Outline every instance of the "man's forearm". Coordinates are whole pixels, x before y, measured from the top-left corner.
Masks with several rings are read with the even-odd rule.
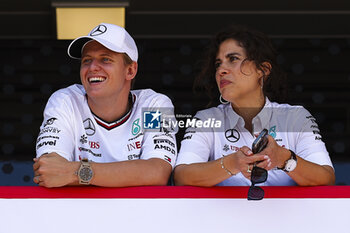
[[[108,187],[120,187],[131,186],[154,185],[166,185],[170,176],[172,170],[171,165],[160,159],[155,158],[147,160],[141,160],[125,161],[109,163],[90,163],[94,174],[90,184],[94,185]]]

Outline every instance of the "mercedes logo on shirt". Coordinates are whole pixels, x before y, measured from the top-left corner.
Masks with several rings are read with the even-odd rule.
[[[90,34],[90,36],[97,36],[102,34],[106,32],[107,31],[107,27],[104,25],[99,25],[94,29],[93,30]]]
[[[88,118],[84,120],[83,125],[84,123],[84,128],[86,132],[87,135],[90,136],[94,135],[96,130],[94,125],[91,119],[89,118]]]
[[[225,135],[226,139],[230,142],[236,142],[240,139],[240,135],[238,131],[235,129],[229,129],[225,131]]]

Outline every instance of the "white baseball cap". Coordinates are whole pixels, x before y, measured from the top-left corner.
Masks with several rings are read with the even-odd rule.
[[[107,48],[115,52],[122,53],[126,53],[133,61],[137,62],[138,56],[138,52],[137,47],[133,39],[125,29],[116,25],[104,23],[101,23],[93,29],[90,32],[87,36],[83,36],[77,38],[71,42],[68,48],[68,55],[72,58],[81,59],[81,55],[84,47],[89,41],[94,40],[98,42]]]

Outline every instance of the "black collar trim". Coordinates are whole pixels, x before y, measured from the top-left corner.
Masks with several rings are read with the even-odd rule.
[[[99,125],[108,130],[111,130],[121,125],[127,121],[130,117],[133,109],[134,104],[136,100],[136,95],[130,93],[129,96],[129,101],[131,101],[131,107],[129,111],[124,115],[120,118],[112,122],[107,122],[100,118],[96,115],[93,113],[92,113],[98,125]]]

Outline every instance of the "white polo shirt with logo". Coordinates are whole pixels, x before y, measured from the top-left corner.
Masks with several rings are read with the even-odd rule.
[[[36,148],[37,158],[46,153],[55,152],[70,161],[78,161],[85,157],[94,162],[102,163],[123,161],[128,160],[158,158],[166,161],[173,167],[175,163],[177,154],[176,141],[175,135],[177,130],[165,130],[161,127],[156,129],[149,130],[145,130],[143,126],[143,111],[165,109],[169,114],[173,114],[174,108],[172,102],[167,96],[157,93],[150,89],[140,90],[131,90],[133,104],[132,109],[116,122],[105,122],[92,113],[87,103],[86,93],[82,85],[77,84],[57,91],[50,97],[44,111],[44,119],[37,139]],[[161,114],[154,115],[154,123],[160,123]]]
[[[293,151],[299,156],[306,160],[317,164],[333,166],[325,146],[322,140],[318,126],[315,119],[306,109],[301,106],[293,106],[286,104],[280,104],[270,101],[266,97],[266,102],[264,107],[252,121],[254,136],[244,128],[244,119],[234,112],[230,104],[222,105],[197,112],[195,116],[203,121],[210,119],[214,119],[222,123],[220,128],[188,128],[181,143],[181,146],[177,160],[176,166],[182,164],[201,163],[219,159],[224,155],[228,155],[237,151],[244,146],[251,147],[254,140],[261,130],[266,129],[279,145]],[[278,186],[297,185],[284,171],[274,168],[268,172],[268,178],[266,182],[260,185]],[[247,186],[251,185],[250,180],[244,177],[241,172],[216,185],[233,186]]]

